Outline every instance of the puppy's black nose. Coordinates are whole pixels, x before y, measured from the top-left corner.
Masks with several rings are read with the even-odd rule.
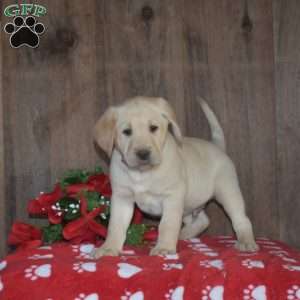
[[[137,151],[136,150],[136,154],[139,159],[143,161],[145,161],[149,160],[150,154],[150,150],[146,149],[141,149]]]

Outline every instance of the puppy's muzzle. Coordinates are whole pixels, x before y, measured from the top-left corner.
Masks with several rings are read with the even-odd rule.
[[[151,151],[148,149],[140,149],[135,152],[135,153],[138,159],[143,163],[148,163],[150,161]]]

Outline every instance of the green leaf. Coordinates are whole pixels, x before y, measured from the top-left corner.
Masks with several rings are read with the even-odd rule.
[[[87,201],[87,207],[88,211],[92,211],[93,209],[101,206],[101,198],[100,194],[94,191],[86,191],[85,190],[84,195]]]
[[[127,232],[126,242],[125,243],[129,245],[138,245],[142,244],[143,240],[143,236],[146,230],[146,225],[144,224],[131,224],[128,229]]]
[[[63,188],[69,185],[74,184],[81,183],[85,183],[88,179],[90,175],[90,172],[83,170],[78,169],[76,170],[70,170],[65,173],[60,181],[60,183]]]
[[[100,166],[96,166],[94,171],[90,171],[79,169],[75,169],[65,172],[60,181],[62,188],[64,188],[69,185],[73,184],[82,183],[86,183],[88,180],[90,176],[103,173],[103,171],[101,167]]]
[[[43,238],[43,242],[47,244],[50,244],[54,242],[63,240],[63,234],[62,236],[63,226],[60,224],[52,224],[42,228]]]
[[[103,205],[105,205],[105,209],[103,213],[106,215],[108,215],[110,210],[110,206],[111,205],[107,204],[108,199],[103,196],[97,192],[93,191],[86,191],[85,190],[84,195],[87,201],[88,207],[88,211],[92,211],[95,208],[97,208]]]

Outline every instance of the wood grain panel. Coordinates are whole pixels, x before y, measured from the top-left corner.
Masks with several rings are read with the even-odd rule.
[[[3,76],[3,85],[9,87],[3,91],[6,136],[5,171],[8,178],[6,200],[8,206],[6,210],[6,222],[10,228],[11,220],[20,219],[28,222],[26,210],[27,201],[41,191],[48,189],[65,170],[70,168],[93,167],[97,157],[92,141],[90,132],[96,118],[95,111],[97,104],[95,79],[96,75],[95,62],[95,37],[97,33],[95,29],[95,1],[84,2],[78,1],[71,6],[69,1],[41,1],[48,9],[48,14],[42,20],[46,27],[46,31],[41,40],[40,46],[36,49],[31,49],[24,47],[17,49],[10,48],[7,37],[3,37],[3,53],[4,69],[9,70]]]
[[[277,200],[279,204],[280,221],[280,238],[289,243],[300,248],[300,237],[299,233],[300,223],[299,217],[300,205],[299,197],[300,193],[300,104],[299,100],[300,96],[300,42],[299,37],[300,15],[300,5],[299,1],[284,1],[276,0],[274,3],[274,41],[276,53],[275,61],[276,65],[276,84],[277,124],[277,135],[278,157],[277,165],[278,187]]]
[[[187,78],[185,87],[186,93],[186,102],[189,107],[187,111],[190,133],[198,136],[205,126],[198,121],[202,116],[195,100],[197,95],[204,96],[217,114],[224,129],[228,145],[228,151],[236,165],[242,189],[251,219],[253,220],[255,231],[260,235],[276,236],[277,226],[277,207],[273,203],[276,196],[275,163],[275,125],[273,81],[273,51],[272,28],[272,1],[249,1],[248,7],[246,1],[201,1],[201,3],[193,1],[185,1],[186,46],[187,60],[186,74]],[[212,218],[212,227],[210,232],[229,232],[228,223],[214,207],[208,210]],[[269,225],[265,227],[265,218],[270,220]]]
[[[180,124],[184,127],[184,115],[181,113],[184,111],[182,66],[182,49],[180,37],[182,33],[180,19],[182,1],[135,1],[113,1],[105,2],[105,14],[106,18],[105,29],[105,61],[107,92],[107,96],[111,103],[120,103],[126,98],[138,95],[158,96],[162,96],[168,99],[174,105],[179,117]]]

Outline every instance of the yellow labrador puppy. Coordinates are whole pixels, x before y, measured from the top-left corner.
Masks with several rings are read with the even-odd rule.
[[[213,143],[194,138],[182,137],[174,112],[166,100],[159,98],[136,97],[127,101],[122,105],[109,108],[96,124],[94,131],[95,140],[104,151],[111,157],[110,174],[113,192],[111,202],[111,214],[107,239],[101,247],[94,250],[93,255],[96,258],[107,255],[118,255],[122,249],[125,239],[127,230],[132,218],[135,203],[146,213],[153,215],[161,216],[157,245],[151,250],[151,255],[163,255],[175,253],[178,238],[183,239],[194,237],[206,229],[209,224],[209,220],[203,209],[206,203],[213,197],[222,205],[231,219],[238,240],[236,246],[241,251],[254,251],[258,249],[254,239],[251,223],[245,213],[244,201],[240,189],[236,172],[234,165],[225,152],[225,141],[223,132],[216,117],[207,104],[202,100],[201,105],[209,122],[212,133]]]

